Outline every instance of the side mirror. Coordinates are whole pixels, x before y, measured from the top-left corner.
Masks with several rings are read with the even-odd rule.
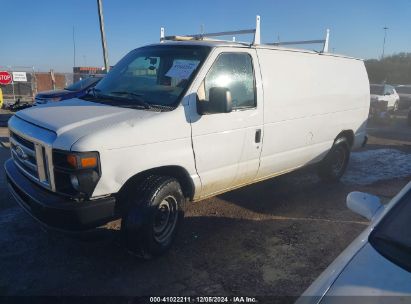
[[[376,196],[361,192],[352,192],[348,194],[346,199],[347,207],[354,212],[370,220],[371,220],[376,213],[382,206],[380,199]]]
[[[201,101],[197,99],[197,110],[200,115],[209,114],[224,113],[228,113],[232,112],[232,102],[231,93],[228,88],[220,87],[212,87],[209,91],[209,101]]]

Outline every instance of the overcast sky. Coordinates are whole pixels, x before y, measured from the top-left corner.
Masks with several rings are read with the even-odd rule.
[[[302,1],[295,0],[281,1],[257,0],[243,1],[239,0],[161,1],[103,0],[104,16],[110,65],[114,64],[130,50],[146,44],[158,42],[160,26],[165,26],[167,34],[190,34],[199,32],[202,23],[206,32],[254,28],[256,14],[261,15],[262,42],[294,40],[321,39],[325,34],[326,27],[331,29],[330,49],[336,52],[362,58],[377,58],[381,56],[384,33],[383,27],[388,25],[386,48],[386,54],[402,52],[411,52],[411,0],[344,0],[334,1],[330,0]],[[71,71],[73,64],[73,26],[75,31],[76,53],[76,66],[103,66],[96,0],[67,0],[63,1],[41,0],[22,0],[16,1],[0,0],[1,21],[0,34],[0,66],[34,66],[36,70],[45,71],[51,68],[63,72]],[[250,37],[240,37],[244,40]]]

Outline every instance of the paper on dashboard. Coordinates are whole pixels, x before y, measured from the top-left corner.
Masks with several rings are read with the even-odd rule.
[[[186,79],[187,79],[191,76],[192,72],[196,69],[199,63],[199,61],[193,60],[174,60],[173,65],[170,69],[165,75],[165,76],[173,78]]]

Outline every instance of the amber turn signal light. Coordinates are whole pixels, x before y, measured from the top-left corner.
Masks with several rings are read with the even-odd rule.
[[[81,158],[81,168],[89,168],[96,167],[97,165],[97,158],[95,157],[88,157],[84,158]]]
[[[69,154],[66,159],[67,159],[67,163],[72,167],[76,169],[92,168],[96,167],[98,162],[96,156],[92,156],[88,155],[82,157],[81,155]]]

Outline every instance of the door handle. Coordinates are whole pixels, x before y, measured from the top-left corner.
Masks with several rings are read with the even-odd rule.
[[[255,143],[260,143],[261,141],[261,129],[257,129],[255,135]]]

